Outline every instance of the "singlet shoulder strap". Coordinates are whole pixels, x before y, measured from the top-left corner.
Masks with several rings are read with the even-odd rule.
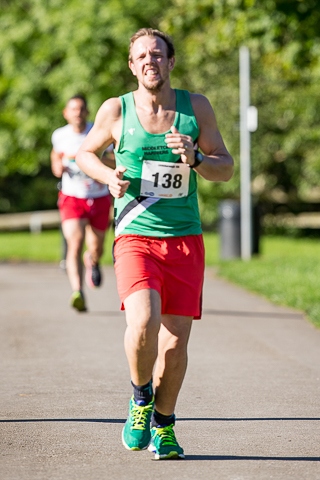
[[[127,125],[128,121],[132,116],[132,115],[136,115],[135,112],[135,107],[134,103],[133,92],[129,92],[119,97],[121,101],[121,105],[122,113],[121,111],[122,119],[122,128],[121,137],[118,149],[120,151],[123,146],[124,133],[127,129]]]
[[[182,114],[187,114],[185,115],[193,116],[194,114],[191,102],[190,94],[189,91],[185,90],[176,89],[176,99],[177,111]]]

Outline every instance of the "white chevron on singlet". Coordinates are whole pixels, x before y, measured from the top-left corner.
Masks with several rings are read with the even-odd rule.
[[[127,213],[115,228],[115,236],[119,235],[130,223],[148,208],[160,200],[160,198],[148,197],[138,204]]]

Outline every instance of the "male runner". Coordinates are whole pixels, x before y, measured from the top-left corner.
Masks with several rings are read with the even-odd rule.
[[[137,89],[118,98],[109,98],[99,109],[94,126],[79,150],[76,160],[81,169],[94,178],[108,185],[111,193],[115,198],[116,236],[114,254],[118,290],[126,316],[125,348],[130,370],[133,395],[129,404],[129,415],[122,433],[124,447],[131,450],[141,450],[146,448],[155,453],[155,459],[184,458],[184,451],[177,441],[174,431],[176,402],[187,367],[187,346],[193,319],[200,318],[204,269],[204,251],[197,197],[197,173],[209,181],[228,181],[233,173],[233,160],[227,150],[217,127],[215,116],[208,99],[201,95],[171,88],[170,75],[175,63],[173,43],[167,35],[159,31],[149,28],[139,30],[130,38],[129,67],[139,83]],[[112,170],[101,163],[98,155],[112,142],[115,146],[116,169]]]
[[[83,291],[82,266],[82,261],[81,257],[84,243],[88,246],[82,257],[86,268],[85,280],[89,287],[99,287],[102,280],[101,271],[99,267],[99,261],[103,253],[105,233],[109,225],[109,216],[111,199],[107,185],[93,180],[80,170],[75,161],[75,156],[81,144],[92,127],[92,122],[87,122],[88,112],[86,99],[79,94],[69,99],[63,111],[63,116],[68,123],[63,127],[56,129],[52,135],[51,165],[53,174],[58,178],[62,177],[58,203],[62,224],[62,231],[67,244],[66,267],[72,290],[72,295],[70,301],[72,307],[81,312],[87,309]],[[104,161],[108,162],[106,155],[104,155]],[[112,166],[112,157],[108,163]]]

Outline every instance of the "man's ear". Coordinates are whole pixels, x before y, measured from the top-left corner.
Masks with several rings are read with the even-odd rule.
[[[131,71],[134,76],[136,76],[136,70],[134,64],[129,60],[128,64]]]
[[[170,71],[172,71],[174,67],[175,63],[175,57],[173,57],[169,59],[169,67]]]

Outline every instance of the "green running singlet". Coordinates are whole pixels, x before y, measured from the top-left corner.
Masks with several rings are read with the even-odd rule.
[[[122,104],[122,118],[123,122],[121,139],[118,147],[115,151],[116,165],[127,167],[123,179],[132,182],[123,198],[115,199],[115,235],[130,234],[161,237],[174,236],[197,235],[202,233],[197,196],[197,174],[187,165],[182,162],[179,155],[173,154],[164,141],[166,133],[160,134],[150,134],[142,127],[136,113],[133,91],[120,97]],[[199,128],[192,107],[189,92],[184,90],[176,90],[176,112],[173,125],[182,133],[188,135],[196,142],[199,134]]]

